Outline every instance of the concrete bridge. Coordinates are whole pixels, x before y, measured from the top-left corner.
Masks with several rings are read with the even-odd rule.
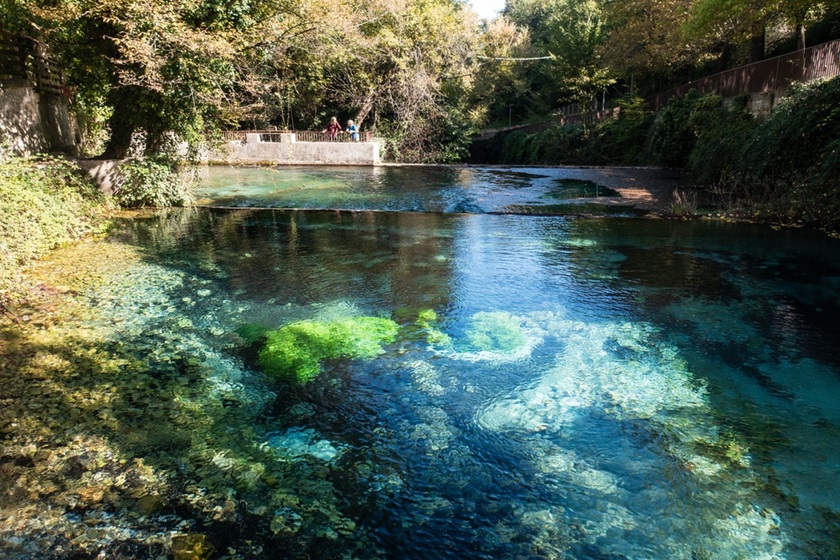
[[[239,163],[281,165],[303,165],[308,164],[331,165],[378,165],[380,161],[380,144],[373,139],[372,132],[359,132],[359,140],[355,141],[346,133],[333,137],[325,133],[308,131],[289,132],[271,131],[238,131],[225,133],[225,143],[208,153],[207,160],[212,163],[220,163],[235,164]]]

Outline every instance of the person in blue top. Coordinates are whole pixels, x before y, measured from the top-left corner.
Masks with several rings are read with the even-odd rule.
[[[358,129],[353,120],[348,120],[347,125],[346,132],[350,133],[352,141],[359,141],[359,134]]]

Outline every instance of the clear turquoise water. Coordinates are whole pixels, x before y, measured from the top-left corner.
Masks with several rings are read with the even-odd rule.
[[[228,387],[227,399],[253,410],[255,440],[306,472],[313,485],[322,484],[353,529],[330,534],[330,520],[313,516],[302,502],[268,513],[284,530],[269,531],[258,517],[240,528],[205,527],[220,550],[257,539],[268,557],[310,558],[641,559],[835,558],[840,547],[840,242],[812,232],[702,221],[689,222],[618,218],[604,219],[437,213],[192,209],[121,223],[111,239],[143,247],[146,268],[122,292],[112,291],[102,313],[121,329],[149,327],[153,308],[189,320],[191,345],[227,364],[216,385]],[[221,341],[247,322],[277,327],[299,319],[324,319],[358,315],[391,317],[403,326],[395,342],[374,360],[329,360],[317,380],[300,388],[264,378],[249,351]],[[431,345],[412,323],[421,309],[432,309],[452,345]],[[469,344],[475,331],[515,334],[516,347],[479,347]],[[267,496],[243,491],[239,498],[256,512]]]
[[[451,213],[524,212],[524,208],[554,206],[553,211],[576,212],[583,201],[617,197],[616,187],[636,186],[651,183],[671,190],[679,184],[673,173],[658,170],[515,168],[417,166],[351,167],[286,167],[274,169],[241,167],[209,166],[196,190],[198,202],[202,206],[406,211]],[[633,214],[629,207],[618,205],[618,210]],[[561,203],[567,210],[555,208]]]

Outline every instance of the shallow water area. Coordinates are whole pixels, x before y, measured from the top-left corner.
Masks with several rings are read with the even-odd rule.
[[[615,188],[645,186],[671,191],[677,183],[674,173],[653,169],[561,168],[504,168],[456,166],[392,166],[370,167],[327,167],[321,166],[268,168],[215,166],[205,168],[202,180],[196,190],[197,202],[201,206],[405,211],[449,213],[518,213],[537,214],[615,213],[636,214],[630,203],[618,199]],[[582,210],[582,203],[588,203],[588,208]]]
[[[2,357],[0,551],[8,558],[159,558],[192,547],[196,558],[507,558],[807,559],[837,557],[840,546],[840,307],[840,242],[807,231],[715,222],[418,212],[312,211],[196,208],[145,214],[118,222],[106,240],[58,251],[33,272],[44,280],[45,302],[0,337]],[[398,331],[371,352],[320,359],[313,381],[300,385],[266,376],[260,356],[266,331],[288,326],[349,324],[370,317],[394,322]]]

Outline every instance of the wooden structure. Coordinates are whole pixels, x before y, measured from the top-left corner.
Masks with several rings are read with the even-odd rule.
[[[0,29],[0,84],[7,86],[31,86],[40,94],[66,95],[68,91],[64,84],[64,77],[62,72],[55,62],[48,54],[46,46],[42,43],[30,37],[10,33]]]

